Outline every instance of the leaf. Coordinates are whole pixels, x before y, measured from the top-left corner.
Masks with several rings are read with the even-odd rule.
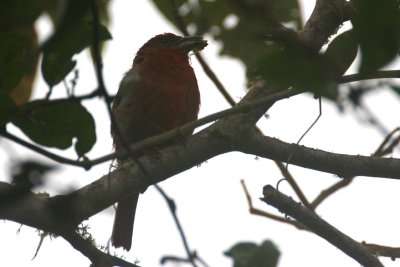
[[[83,21],[85,17],[90,11],[90,1],[74,0],[70,0],[66,2],[62,1],[56,1],[56,5],[53,3],[47,3],[48,1],[44,0],[43,5],[45,8],[54,19],[55,15],[57,17],[55,21],[57,26],[56,30],[46,43],[42,46],[48,46],[55,39],[59,39],[65,32],[72,31],[78,27]]]
[[[360,45],[361,55],[361,63],[359,71],[362,72],[372,72],[384,66],[392,61],[398,55],[400,44],[400,15],[399,4],[397,0],[372,0],[368,1],[362,0],[354,0],[354,7],[357,11],[355,16],[352,19],[352,23]]]
[[[251,242],[242,242],[236,244],[227,251],[223,253],[225,254],[223,255],[230,257],[234,262],[233,266],[238,267],[245,267],[250,266],[249,264],[251,260],[251,259],[258,247],[255,243]]]
[[[258,63],[252,68],[253,72],[247,75],[256,78],[260,78],[268,80],[283,88],[294,87],[298,90],[315,92],[319,95],[323,95],[323,91],[328,84],[334,79],[331,64],[322,55],[307,50],[300,47],[295,48],[290,48],[280,49],[276,48],[275,51],[268,54],[260,58]]]
[[[42,64],[41,66],[44,79],[48,84],[51,87],[62,81],[67,74],[75,68],[76,62],[72,58],[74,54],[80,53],[84,49],[92,44],[93,28],[93,24],[89,22],[82,22],[73,29],[67,28],[63,31],[60,31],[51,38],[42,48],[44,52]],[[99,41],[103,41],[111,39],[111,35],[105,26],[100,25],[99,32]]]
[[[0,1],[0,91],[4,91],[8,93],[15,89],[18,84],[19,87],[18,96],[14,94],[18,104],[29,98],[31,89],[29,81],[33,81],[34,72],[38,57],[37,48],[37,40],[33,26],[34,22],[39,16],[42,11],[39,1],[11,0]],[[25,76],[29,71],[33,69],[31,79]],[[20,98],[19,95],[24,96]],[[23,91],[23,94],[19,94]]]
[[[62,81],[65,77],[67,75],[73,70],[76,65],[76,61],[71,59],[71,57],[57,53],[44,53],[41,66],[43,77],[47,84],[52,87]]]
[[[355,59],[357,55],[358,47],[357,39],[354,35],[354,30],[349,30],[342,33],[332,40],[324,54],[330,60],[331,60],[336,67],[338,77],[342,76],[347,70],[351,65]]]
[[[40,1],[34,0],[30,1],[20,0],[7,0],[5,1],[0,1],[0,82],[0,90],[4,90],[7,92],[12,92],[11,96],[18,105],[28,101],[32,91],[32,86],[36,72],[36,69],[39,57],[36,31],[34,27],[34,21],[38,18],[42,11],[42,7]]]
[[[29,38],[21,31],[13,31],[0,34],[0,91],[10,93],[15,87],[19,82],[23,76],[28,62],[30,60],[29,56],[30,42]]]
[[[8,93],[5,92],[0,90],[0,129],[5,127],[4,126],[9,122],[18,120],[24,117],[22,112]]]
[[[78,156],[82,156],[92,148],[96,140],[94,120],[89,112],[78,102],[68,100],[56,101],[46,101],[40,100],[27,103],[23,108],[27,117],[23,120],[14,120],[13,123],[18,127],[33,141],[44,146],[65,149],[71,147],[76,139],[74,146]]]
[[[252,242],[242,242],[236,244],[226,252],[224,254],[227,256],[232,258],[234,262],[233,267],[273,267],[277,266],[278,261],[280,254],[279,250],[276,247],[270,240],[265,240],[260,246]]]
[[[42,11],[40,1],[36,1],[32,0],[28,1],[24,0],[4,0],[0,2],[0,32],[4,32],[17,29],[18,28],[23,28],[31,26],[37,18],[38,18]]]
[[[277,266],[278,261],[280,254],[279,250],[277,248],[270,240],[266,240],[261,244],[255,252],[251,260],[252,264],[251,266],[269,267],[273,267]]]

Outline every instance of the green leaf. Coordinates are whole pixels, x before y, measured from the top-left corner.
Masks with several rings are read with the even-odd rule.
[[[64,78],[75,66],[76,62],[72,60],[73,55],[79,53],[84,49],[92,45],[93,28],[93,24],[89,22],[82,22],[73,29],[67,28],[63,31],[61,30],[50,39],[42,48],[44,52],[43,54],[42,69],[43,76],[48,85],[52,87],[64,79]],[[111,35],[105,26],[100,25],[99,30],[99,41],[103,41],[111,39]]]
[[[23,76],[25,72],[26,66],[30,59],[29,55],[31,40],[21,31],[13,31],[1,34],[0,35],[0,91],[10,93],[15,87],[19,82]]]
[[[46,101],[40,100],[27,103],[22,107],[27,117],[23,120],[16,120],[12,122],[18,127],[33,141],[44,146],[65,149],[71,147],[73,143],[78,156],[82,156],[92,148],[96,140],[94,120],[89,112],[78,102],[68,100],[56,101]]]
[[[261,244],[255,252],[251,260],[252,264],[251,266],[269,267],[273,267],[277,266],[278,261],[280,254],[279,250],[277,248],[271,241],[267,240]]]
[[[76,29],[90,12],[90,5],[91,1],[83,0],[70,0],[66,2],[58,0],[41,0],[44,2],[42,4],[44,8],[54,20],[57,27],[56,31],[53,34],[49,39],[44,45],[45,46],[54,39],[57,39],[61,36],[57,36],[61,33],[69,31]],[[62,12],[60,15],[60,11]]]
[[[31,26],[36,19],[38,18],[42,11],[40,1],[30,0],[31,1],[21,0],[2,0],[0,3],[0,32],[3,32],[16,29],[17,28],[22,28]]]
[[[0,2],[0,89],[8,92],[12,92],[12,98],[19,104],[29,101],[32,89],[32,85],[36,72],[39,55],[37,47],[37,38],[36,31],[33,24],[42,12],[42,8],[41,1],[37,0],[28,1],[22,0],[4,0]]]
[[[0,91],[0,129],[4,127],[7,123],[23,118],[23,114],[20,109],[16,104],[9,94],[4,91]]]
[[[349,30],[342,33],[335,38],[329,45],[325,53],[324,53],[327,58],[332,61],[335,66],[337,70],[337,76],[339,77],[344,74],[351,65],[357,56],[358,46],[357,40],[354,34],[354,30]]]
[[[361,59],[360,72],[372,72],[384,66],[393,60],[398,54],[400,46],[400,15],[399,4],[397,0],[371,0],[367,1],[363,0],[354,0],[354,7],[357,11],[355,16],[352,19],[352,23],[360,45],[361,55]]]
[[[300,47],[296,48],[287,48],[283,49],[276,48],[275,51],[260,58],[258,63],[252,68],[253,72],[248,74],[250,77],[266,79],[274,83],[282,88],[294,87],[298,90],[315,92],[321,95],[326,86],[334,80],[332,66],[322,55],[307,50]]]
[[[260,245],[250,242],[242,242],[236,244],[226,252],[224,254],[229,257],[233,259],[234,262],[233,267],[273,267],[277,266],[278,261],[280,254],[279,250],[276,247],[271,241],[266,240]]]
[[[41,66],[43,77],[47,84],[52,87],[62,81],[65,77],[67,75],[74,69],[76,65],[76,61],[71,59],[71,57],[58,53],[49,52],[51,53],[44,53]]]

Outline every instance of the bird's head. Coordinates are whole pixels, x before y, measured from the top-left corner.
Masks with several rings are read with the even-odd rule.
[[[183,37],[175,35],[171,33],[165,33],[163,34],[157,35],[149,40],[141,47],[137,53],[137,57],[138,56],[154,52],[157,52],[161,50],[167,50],[176,52],[181,53],[187,55],[191,51],[197,52],[202,50],[206,46],[208,45],[207,41],[201,37],[197,36],[189,36]]]

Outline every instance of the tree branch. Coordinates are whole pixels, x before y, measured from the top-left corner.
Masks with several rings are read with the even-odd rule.
[[[192,252],[190,248],[184,231],[176,212],[176,205],[174,200],[168,196],[165,192],[160,186],[156,184],[155,186],[166,202],[174,220],[176,227],[177,225],[178,231],[180,236],[186,252],[187,256],[186,260],[194,267],[198,267],[195,261],[196,259],[196,252],[194,251]]]
[[[286,162],[290,154],[291,156],[290,164],[306,168],[334,174],[343,178],[348,178],[354,176],[363,176],[389,178],[396,179],[400,179],[400,159],[390,158],[380,158],[368,156],[350,155],[336,153],[332,153],[321,150],[293,144],[286,143],[277,139],[261,135],[256,130],[245,136],[240,136],[236,137],[235,150],[278,161]]]
[[[292,153],[291,163],[303,167],[335,174],[342,177],[346,177],[363,175],[368,176],[393,178],[400,179],[400,159],[345,155],[332,153],[283,142],[279,140],[262,135],[254,130],[254,126],[250,124],[248,118],[252,113],[241,113],[222,119],[200,132],[186,139],[184,143],[180,143],[161,150],[157,156],[148,155],[137,159],[146,170],[146,176],[136,163],[130,161],[122,165],[114,171],[94,182],[66,196],[58,196],[50,198],[43,198],[31,193],[26,196],[18,202],[9,203],[7,208],[0,209],[0,218],[15,221],[48,231],[58,233],[60,227],[68,225],[77,225],[83,220],[110,206],[123,196],[127,196],[135,192],[142,192],[150,185],[159,182],[199,164],[217,155],[232,151],[239,151],[256,155],[274,160],[285,162]],[[0,183],[0,193],[11,186],[5,183]]]
[[[287,217],[279,216],[276,215],[265,211],[254,208],[250,194],[245,184],[244,180],[241,180],[241,184],[243,189],[245,193],[249,208],[250,215],[251,214],[256,215],[268,218],[279,222],[288,224],[293,226],[300,230],[306,230],[310,231],[305,226],[298,222]]]
[[[284,177],[290,185],[295,192],[296,194],[299,198],[303,205],[307,207],[307,208],[311,208],[310,203],[302,191],[300,187],[297,183],[292,175],[284,165],[279,161],[275,161],[276,164]]]
[[[322,46],[329,40],[330,36],[334,34],[343,22],[349,19],[349,14],[351,10],[351,4],[344,0],[317,0],[313,11],[310,17],[300,33],[299,38],[307,43],[311,47],[316,51],[319,51]]]
[[[363,245],[376,255],[378,256],[389,257],[393,259],[400,258],[400,247],[395,247],[383,246],[375,244],[362,242],[362,246]]]
[[[400,70],[385,70],[383,71],[376,71],[372,73],[359,73],[347,75],[342,76],[339,80],[338,82],[341,83],[346,83],[364,80],[373,79],[395,78],[400,78]]]
[[[342,180],[332,185],[326,189],[321,191],[319,195],[312,201],[311,205],[311,209],[315,210],[317,206],[321,204],[328,197],[336,192],[340,189],[347,187],[355,178],[355,176]],[[400,131],[400,128],[396,128],[390,133],[384,139],[380,145],[372,155],[372,156],[377,157],[382,157],[387,155],[392,152],[393,148],[398,144],[400,140],[400,136],[394,139],[393,138],[396,132]]]
[[[341,250],[352,258],[359,262],[362,266],[373,267],[383,267],[378,258],[370,253],[370,251],[363,246],[320,218],[317,214],[298,203],[295,202],[290,198],[268,185],[264,187],[263,194],[264,196],[263,200],[268,204],[273,206],[285,214],[294,218],[298,221],[303,224],[316,234],[326,240],[333,245]]]
[[[89,258],[93,265],[91,266],[98,267],[120,266],[123,267],[139,267],[138,265],[128,262],[122,259],[112,255],[106,253],[96,248],[96,246],[89,240],[85,239],[73,230],[71,231],[65,232],[61,234],[63,238],[67,240],[75,249],[79,251],[88,258]]]

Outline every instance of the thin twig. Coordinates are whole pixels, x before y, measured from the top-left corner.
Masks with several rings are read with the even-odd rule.
[[[203,70],[210,79],[214,84],[219,91],[224,97],[228,103],[232,106],[236,105],[236,103],[232,97],[231,97],[226,89],[210,67],[209,66],[201,55],[200,53],[195,53],[195,55],[201,66],[202,66]],[[179,14],[177,5],[175,0],[170,0],[170,1],[172,8],[172,13],[179,29],[185,36],[189,36],[189,32],[188,32],[185,24],[181,15]]]
[[[95,0],[91,0],[91,10],[93,20],[92,45],[93,56],[95,68],[96,77],[98,85],[98,91],[100,95],[104,97],[109,114],[112,119],[112,112],[111,108],[112,100],[108,94],[104,83],[103,72],[102,74],[103,69],[103,65],[100,50],[99,27],[100,23],[99,18],[97,5]]]
[[[291,186],[300,200],[303,204],[305,206],[309,208],[311,208],[311,206],[309,202],[299,186],[298,185],[294,178],[282,162],[276,161],[275,162],[286,180]]]
[[[104,81],[103,75],[102,71],[103,67],[99,44],[100,43],[99,36],[99,27],[100,23],[97,5],[95,0],[91,0],[91,5],[93,21],[93,39],[92,46],[94,62],[99,94],[105,98],[106,106],[111,123],[112,124],[116,134],[121,141],[121,142],[128,152],[128,155],[134,160],[133,154],[129,148],[129,144],[126,140],[126,137],[122,133],[120,127],[116,122],[114,117],[112,113],[112,102],[113,100],[108,93],[105,86]]]
[[[398,137],[394,138],[392,137],[396,134],[394,133],[400,132],[400,127],[397,127],[388,134],[385,138],[381,144],[378,148],[374,155],[382,157],[387,155],[393,153],[393,149],[399,144],[400,140],[400,134]],[[388,146],[387,144],[391,141],[391,142]]]
[[[163,189],[158,185],[156,184],[155,186],[158,191],[163,197],[167,203],[168,207],[169,208],[172,215],[175,223],[178,229],[179,235],[180,235],[187,255],[187,259],[186,260],[191,263],[193,267],[197,267],[196,263],[195,262],[195,257],[196,253],[191,251],[186,237],[182,226],[176,212],[176,208],[175,201],[167,195]]]
[[[250,214],[256,215],[264,217],[280,222],[292,225],[293,226],[300,230],[309,230],[305,226],[298,222],[290,219],[291,218],[279,216],[254,208],[250,194],[244,181],[245,180],[240,181],[248,202],[249,210]]]
[[[315,210],[322,202],[330,196],[335,193],[339,190],[346,187],[353,181],[355,177],[353,177],[349,178],[343,179],[330,186],[324,190],[322,190],[316,198],[311,202],[310,207],[311,210]]]
[[[362,246],[363,245],[373,253],[378,256],[386,257],[390,257],[393,260],[397,259],[395,258],[400,258],[400,247],[392,247],[375,244],[370,243],[362,242]]]
[[[88,170],[94,165],[90,162],[92,161],[81,160],[83,161],[78,160],[74,160],[64,157],[60,156],[42,148],[26,141],[16,136],[4,131],[0,131],[0,136],[1,136],[10,140],[22,146],[40,154],[59,163],[66,164],[73,166],[77,166],[82,167],[86,170]]]
[[[322,115],[322,101],[320,96],[318,99],[318,101],[319,111],[317,116],[315,119],[307,129],[301,136],[296,143],[296,145],[299,145],[302,140],[310,131],[316,124],[318,122]],[[288,158],[286,162],[285,168],[288,169],[288,167],[290,163],[290,161],[293,155],[294,151],[292,151]]]

